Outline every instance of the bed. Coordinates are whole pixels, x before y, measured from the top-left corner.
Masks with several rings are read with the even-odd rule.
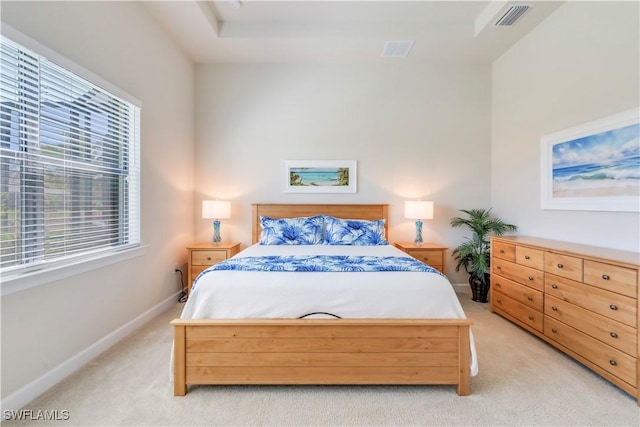
[[[425,267],[425,271],[341,272],[236,271],[237,265],[246,265],[265,256],[280,258],[293,254],[311,259],[326,257],[361,257],[362,261],[392,254],[395,267],[415,261],[391,245],[378,245],[346,248],[339,245],[259,245],[264,224],[261,219],[298,218],[322,216],[326,218],[377,221],[384,229],[384,236],[388,235],[388,205],[378,204],[337,205],[317,204],[254,204],[252,208],[252,245],[234,257],[220,270],[204,272],[197,280],[180,318],[172,321],[174,333],[173,368],[174,396],[184,396],[188,385],[250,384],[448,384],[457,386],[458,395],[469,395],[470,377],[478,371],[470,325],[450,284],[445,277]],[[420,294],[426,288],[418,282],[426,276],[434,283],[438,297]],[[280,271],[270,261],[263,264]],[[395,301],[403,299],[408,303],[395,305]]]

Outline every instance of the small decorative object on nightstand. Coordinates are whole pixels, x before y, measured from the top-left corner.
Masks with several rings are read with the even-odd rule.
[[[202,203],[202,219],[214,219],[213,224],[213,236],[212,241],[217,244],[221,243],[220,228],[220,219],[226,219],[230,218],[230,202],[226,201],[210,200],[204,200]]]
[[[423,224],[422,219],[433,219],[433,213],[434,203],[431,201],[405,201],[405,218],[410,219],[416,219],[415,225],[416,225],[415,245],[418,246],[422,245],[423,241],[422,232],[422,226]]]
[[[411,256],[445,274],[445,264],[447,247],[434,243],[429,242],[418,245],[412,242],[396,242],[394,245]]]
[[[188,253],[188,269],[187,294],[189,294],[194,280],[199,274],[207,268],[214,265],[235,255],[240,252],[240,243],[234,242],[222,242],[220,243],[200,243],[187,247]]]

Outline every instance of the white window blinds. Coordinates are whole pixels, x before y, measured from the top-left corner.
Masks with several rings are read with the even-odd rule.
[[[96,256],[101,252],[137,245],[140,241],[139,220],[139,135],[140,109],[135,105],[107,91],[2,36],[0,47],[0,173],[0,269],[2,273],[39,268],[46,264],[74,262],[86,255]]]

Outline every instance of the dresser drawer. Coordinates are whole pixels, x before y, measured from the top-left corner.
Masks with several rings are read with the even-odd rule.
[[[209,265],[193,265],[190,270],[190,277],[194,280],[201,272],[210,267]]]
[[[638,283],[637,270],[627,268],[594,261],[584,260],[584,282],[607,290],[628,296],[633,298],[637,298],[637,285]]]
[[[515,262],[515,245],[496,241],[492,242],[492,255],[495,257],[507,260],[508,261]]]
[[[416,249],[412,249],[407,252],[411,256],[426,264],[435,268],[442,268],[443,262],[443,250]]]
[[[568,279],[546,273],[545,276],[545,293],[560,299],[587,309],[601,315],[633,327],[637,327],[637,308],[635,299],[598,288]]]
[[[513,281],[498,275],[493,275],[491,278],[491,285],[494,289],[502,294],[511,298],[518,302],[538,311],[542,312],[543,308],[543,296],[542,292],[526,286],[517,283]]]
[[[543,289],[543,272],[538,270],[523,266],[514,263],[499,259],[494,259],[492,267],[493,273],[512,280],[516,282],[533,288],[542,291]]]
[[[502,311],[510,315],[521,322],[542,333],[543,327],[543,313],[533,309],[523,304],[496,291],[492,296],[493,298],[492,305],[493,303],[494,308]]]
[[[192,252],[191,265],[203,265],[210,266],[215,264],[226,259],[227,255],[226,251],[214,250],[198,250]]]
[[[586,334],[618,349],[628,354],[633,355],[637,353],[637,330],[631,327],[615,321],[548,295],[545,298],[544,311],[545,315],[552,317]]]
[[[562,345],[627,383],[635,387],[637,386],[636,372],[636,358],[632,357],[581,332],[549,316],[545,316],[544,323],[545,336]]]
[[[544,264],[546,272],[574,280],[581,281],[583,277],[583,259],[549,252],[544,253]]]
[[[522,265],[532,268],[540,270],[544,269],[544,251],[520,246],[516,246],[515,255],[516,263]]]

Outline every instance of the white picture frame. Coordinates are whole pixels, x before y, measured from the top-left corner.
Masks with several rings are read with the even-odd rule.
[[[541,208],[545,210],[575,210],[600,211],[640,212],[640,109],[636,108],[546,135],[541,138]]]
[[[284,173],[284,191],[287,193],[355,193],[357,190],[357,162],[354,160],[285,160],[284,164],[285,168]]]

